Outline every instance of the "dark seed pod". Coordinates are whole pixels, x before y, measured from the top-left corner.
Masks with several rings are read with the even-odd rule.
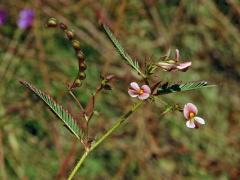
[[[87,69],[87,65],[83,62],[79,64],[79,71],[85,71]]]
[[[66,36],[67,34],[68,39],[72,40],[74,36],[74,32],[71,30],[65,30]]]
[[[112,87],[108,84],[106,84],[103,86],[104,90],[112,90]]]
[[[84,72],[80,72],[78,77],[80,80],[84,80],[86,78],[86,74]]]
[[[66,30],[67,28],[67,27],[64,23],[60,23],[59,26],[62,30]]]
[[[80,49],[80,42],[77,40],[73,40],[72,43],[73,48],[77,51],[81,50]]]
[[[77,57],[79,61],[79,62],[83,62],[85,60],[84,53],[83,55],[82,51],[78,51],[80,52],[77,52]]]
[[[47,27],[56,27],[58,23],[56,19],[54,18],[49,18],[49,20],[47,22]]]

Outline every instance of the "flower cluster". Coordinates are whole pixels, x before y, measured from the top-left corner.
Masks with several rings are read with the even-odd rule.
[[[1,9],[0,10],[0,25],[2,25],[6,22],[7,16],[7,12],[5,10]]]
[[[205,120],[203,118],[196,116],[198,112],[198,111],[197,107],[193,104],[192,103],[188,103],[186,104],[185,105],[183,111],[184,116],[186,120],[186,126],[189,128],[198,128],[200,124],[201,125],[205,124]],[[173,60],[166,60],[158,63],[157,65],[166,71],[177,71],[177,70],[181,71],[185,71],[191,66],[191,62],[190,61],[182,63],[179,63],[180,55],[179,56],[179,51],[180,50],[176,49],[175,59]],[[130,85],[130,89],[129,87],[128,94],[132,97],[136,97],[141,100],[145,100],[150,97],[151,93],[151,90],[149,86],[147,85],[142,85],[141,87],[135,82],[131,82]]]
[[[32,26],[34,18],[34,14],[33,10],[29,9],[24,9],[20,12],[18,21],[17,23],[19,28],[24,29],[26,29]]]
[[[157,66],[161,67],[163,70],[168,71],[176,71],[178,70],[183,72],[187,71],[189,67],[190,67],[192,63],[189,61],[183,63],[179,63],[180,57],[179,51],[180,50],[176,49],[176,53],[175,58],[174,60],[168,60],[162,61],[157,64]]]
[[[35,14],[34,16],[34,11],[31,9],[24,9],[22,10],[21,10],[19,14],[19,18],[17,22],[18,27],[21,29],[26,29],[32,26],[33,24],[34,18]],[[6,22],[7,18],[8,15],[6,10],[2,9],[0,9],[0,25],[2,25]]]

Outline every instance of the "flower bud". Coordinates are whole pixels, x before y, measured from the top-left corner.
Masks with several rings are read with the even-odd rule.
[[[77,40],[73,40],[72,43],[73,48],[77,51],[80,50],[80,42]]]
[[[78,76],[78,77],[80,80],[84,80],[86,78],[86,74],[84,72],[80,72]]]
[[[58,24],[56,19],[54,18],[49,18],[47,22],[47,27],[56,27],[57,25]]]

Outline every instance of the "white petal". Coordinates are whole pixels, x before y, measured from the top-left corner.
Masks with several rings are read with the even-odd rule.
[[[137,97],[141,100],[144,100],[148,98],[150,95],[151,94],[145,93],[142,94]]]
[[[138,95],[136,91],[134,90],[129,89],[128,92],[128,94],[132,97],[137,97]]]
[[[130,85],[133,90],[139,91],[140,89],[139,85],[135,82],[131,82]]]
[[[195,128],[195,126],[194,122],[193,122],[189,120],[186,122],[186,126],[189,128]]]
[[[163,62],[159,62],[158,65],[159,66],[166,71],[170,71],[178,69],[177,68],[175,64]]]
[[[189,119],[190,112],[194,113],[196,115],[198,111],[197,107],[193,104],[191,103],[187,103],[186,105],[185,103],[184,110],[184,115],[186,119]]]
[[[142,86],[141,87],[141,88],[144,92],[145,93],[151,94],[151,90],[149,86],[148,85],[144,85]]]
[[[205,124],[205,120],[203,118],[199,117],[194,117],[194,120],[201,124]]]

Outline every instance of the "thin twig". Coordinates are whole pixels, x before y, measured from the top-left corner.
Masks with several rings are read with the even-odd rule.
[[[70,90],[69,89],[69,93],[74,99],[77,103],[80,109],[84,112],[84,109],[80,102],[76,97],[72,91]]]

